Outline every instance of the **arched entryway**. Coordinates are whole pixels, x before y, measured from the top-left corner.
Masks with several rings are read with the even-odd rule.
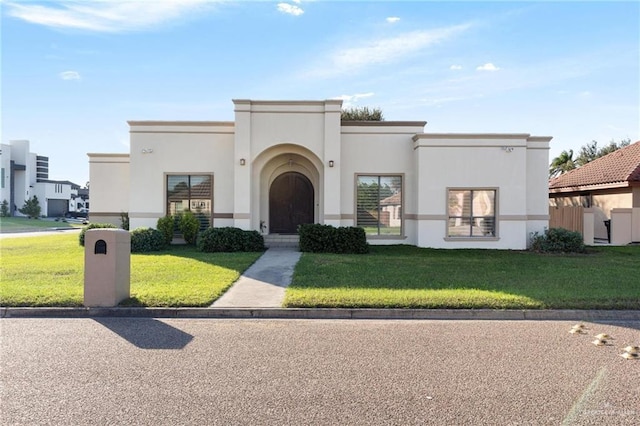
[[[296,172],[286,172],[275,178],[269,190],[269,211],[270,233],[287,234],[293,234],[297,232],[298,225],[310,223],[314,223],[314,191],[312,183],[307,177],[300,173]]]

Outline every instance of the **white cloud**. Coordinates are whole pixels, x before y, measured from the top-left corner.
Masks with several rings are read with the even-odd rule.
[[[36,4],[12,2],[4,2],[8,15],[31,23],[54,28],[69,28],[100,32],[121,32],[143,30],[175,20],[182,18],[186,15],[198,11],[215,3],[209,0],[173,0],[151,1],[107,0],[96,0],[92,1],[66,1],[48,4]]]
[[[389,23],[396,23],[400,21],[400,18],[395,16],[390,16],[392,17],[387,17],[386,20]]]
[[[470,24],[465,24],[431,30],[407,32],[394,37],[371,40],[359,44],[351,42],[355,47],[340,48],[328,54],[326,58],[322,58],[318,67],[307,73],[307,77],[331,77],[355,72],[369,66],[385,64],[401,60],[408,56],[413,55],[429,47],[453,37],[469,28]]]
[[[455,64],[450,66],[450,70],[461,70],[462,68],[462,66],[461,65],[457,65]]]
[[[476,70],[481,71],[496,71],[500,69],[500,68],[496,66],[492,63],[487,63],[483,65],[477,67]]]
[[[374,96],[374,92],[368,92],[366,93],[362,93],[350,95],[342,95],[332,98],[334,99],[338,99],[343,101],[343,108],[348,108],[352,106],[356,103],[361,99],[370,97]]]
[[[75,71],[64,71],[59,74],[59,77],[64,80],[80,80],[80,78],[81,78],[79,73]]]
[[[278,3],[277,7],[278,11],[295,16],[299,16],[303,14],[304,10],[297,6],[291,4],[285,3]]]

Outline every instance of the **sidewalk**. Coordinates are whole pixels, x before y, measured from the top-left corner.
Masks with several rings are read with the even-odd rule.
[[[284,248],[270,248],[252,265],[244,273],[224,295],[213,303],[212,308],[278,308],[282,306],[286,288],[291,282],[295,266],[302,254],[296,250]]]

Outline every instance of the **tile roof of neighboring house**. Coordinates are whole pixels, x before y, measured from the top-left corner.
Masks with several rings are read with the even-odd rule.
[[[399,192],[386,198],[380,201],[380,205],[400,205],[401,203],[401,193]]]
[[[549,189],[555,189],[579,187],[594,185],[602,185],[619,183],[636,182],[640,183],[640,140],[626,147],[617,150],[609,154],[592,161],[576,169],[570,171],[550,180],[549,183]]]

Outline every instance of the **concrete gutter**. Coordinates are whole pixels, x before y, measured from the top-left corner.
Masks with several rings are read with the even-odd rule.
[[[64,308],[53,308],[0,307],[0,318],[82,318],[105,317],[158,318],[262,319],[347,319],[436,320],[560,320],[583,321],[640,321],[640,310],[503,310],[481,309],[357,309],[311,308],[154,308],[122,307],[88,308],[84,307]]]

